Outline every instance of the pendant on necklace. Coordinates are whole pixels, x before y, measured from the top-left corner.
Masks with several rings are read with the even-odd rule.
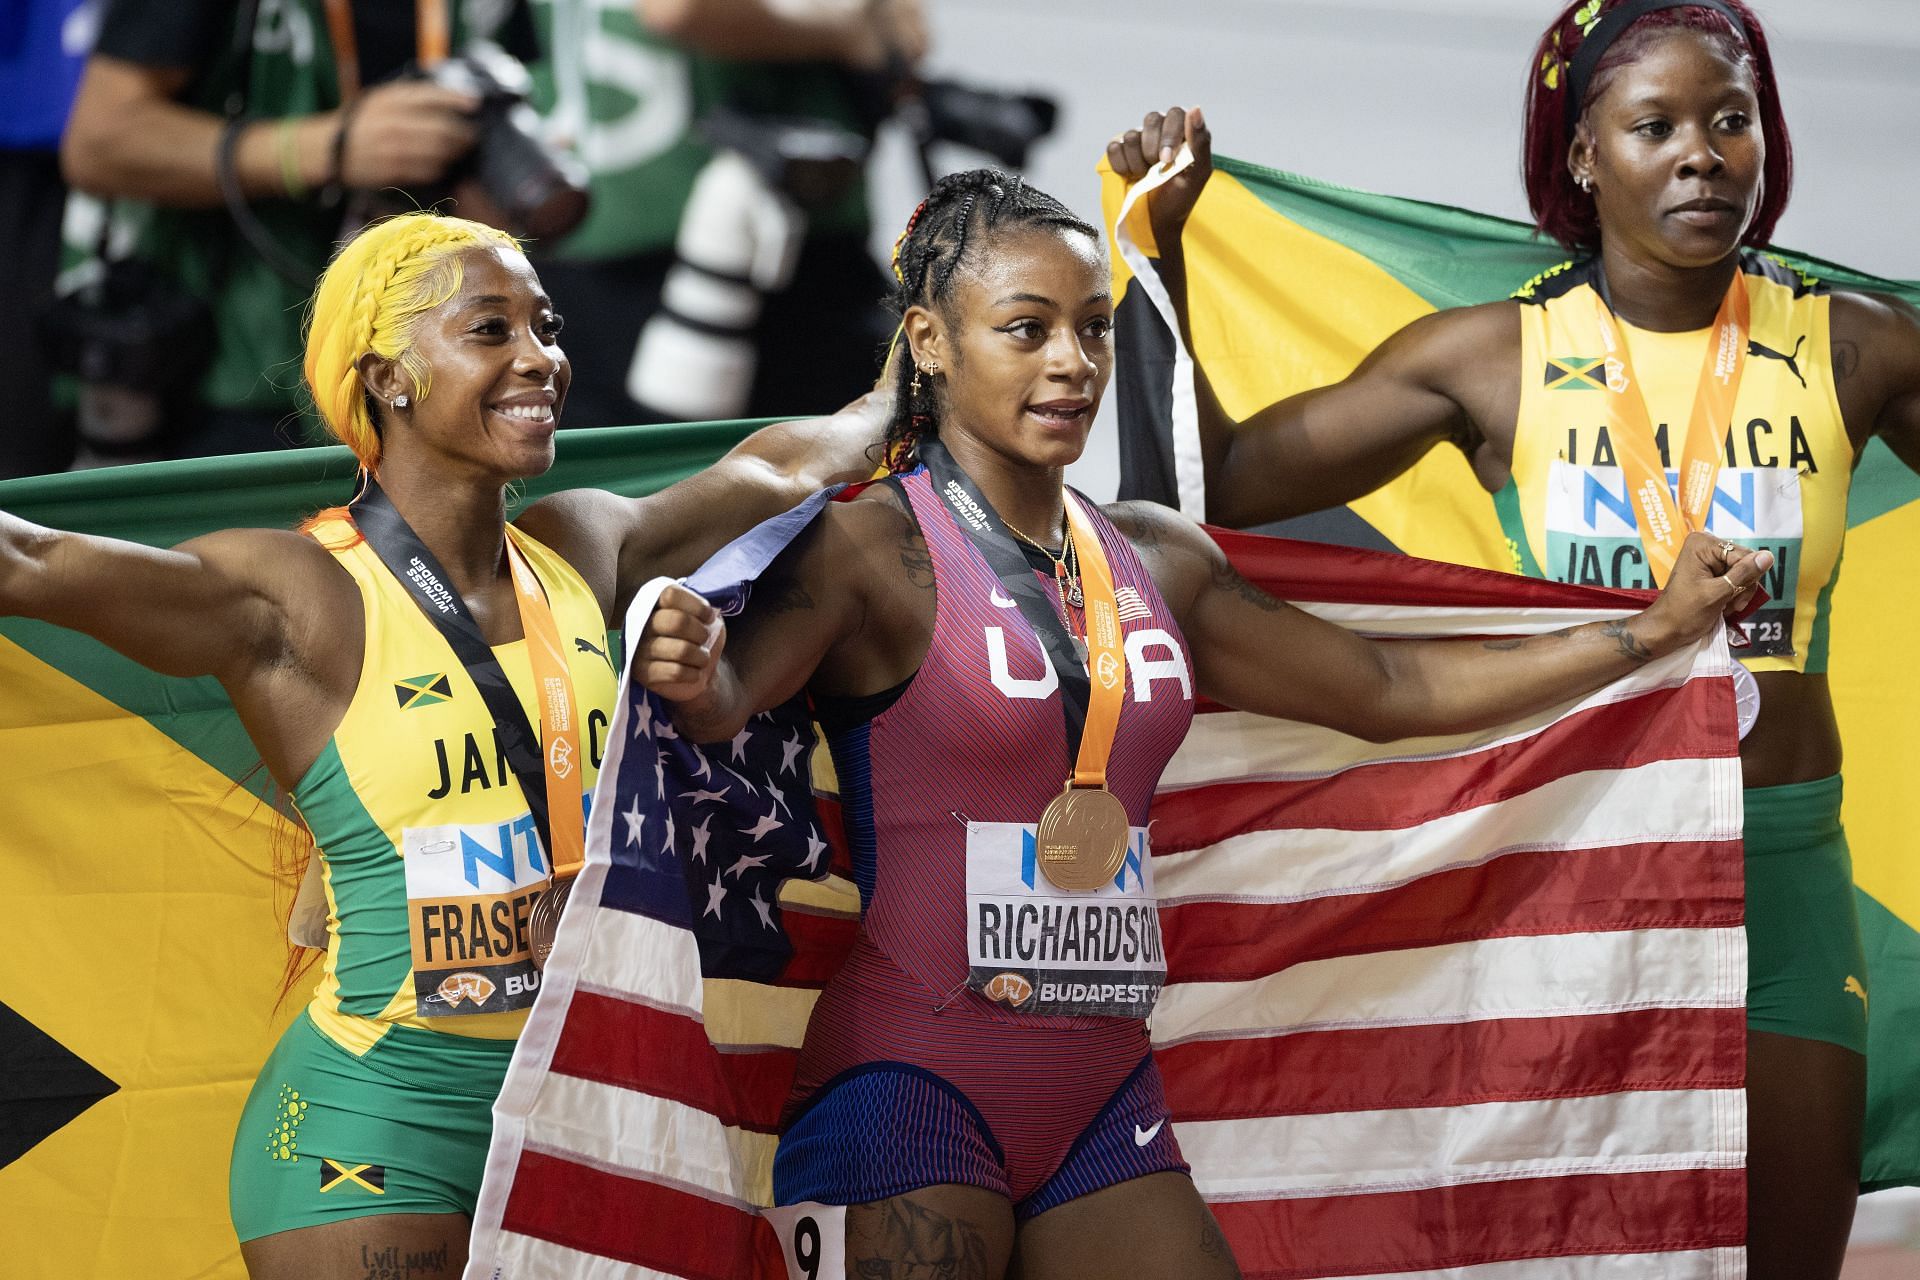
[[[1084,597],[1080,581],[1076,578],[1071,578],[1067,580],[1066,593],[1066,598],[1069,604],[1076,609],[1084,607]]]

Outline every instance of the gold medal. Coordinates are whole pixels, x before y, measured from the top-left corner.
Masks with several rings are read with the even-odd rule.
[[[1076,787],[1070,781],[1045,809],[1036,828],[1037,863],[1049,882],[1067,891],[1092,891],[1112,881],[1124,863],[1130,830],[1127,812],[1121,802],[1104,787]]]

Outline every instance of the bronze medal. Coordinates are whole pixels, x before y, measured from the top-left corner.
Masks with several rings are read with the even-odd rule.
[[[529,912],[528,927],[531,957],[536,969],[543,969],[554,945],[561,917],[573,884],[573,877],[555,880],[534,902]]]
[[[1130,830],[1127,812],[1121,802],[1104,787],[1076,787],[1070,781],[1045,809],[1036,828],[1037,863],[1051,884],[1068,891],[1092,891],[1112,881],[1124,863]]]

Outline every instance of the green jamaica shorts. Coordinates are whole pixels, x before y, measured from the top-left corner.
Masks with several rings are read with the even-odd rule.
[[[242,1112],[230,1163],[229,1212],[242,1242],[302,1227],[384,1213],[473,1213],[491,1136],[491,1108],[505,1071],[511,1044],[488,1045],[490,1052],[474,1053],[474,1041],[447,1046],[459,1066],[400,1078],[376,1066],[384,1041],[359,1059],[324,1036],[304,1011],[283,1035],[258,1077]],[[466,1039],[414,1031],[413,1041]]]
[[[1746,927],[1749,947],[1748,1025],[1750,1029],[1830,1042],[1865,1055],[1868,988],[1848,845],[1840,821],[1842,782],[1838,775],[1811,782],[1745,790]]]

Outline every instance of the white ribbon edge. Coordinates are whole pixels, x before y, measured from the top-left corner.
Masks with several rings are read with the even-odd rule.
[[[1181,337],[1181,326],[1168,293],[1153,264],[1128,231],[1129,218],[1138,203],[1195,163],[1191,148],[1184,143],[1172,161],[1158,164],[1126,192],[1111,232],[1122,258],[1171,333],[1175,356],[1171,392],[1171,440],[1179,510],[1199,522],[1206,519],[1204,460],[1200,440],[1192,358]]]

